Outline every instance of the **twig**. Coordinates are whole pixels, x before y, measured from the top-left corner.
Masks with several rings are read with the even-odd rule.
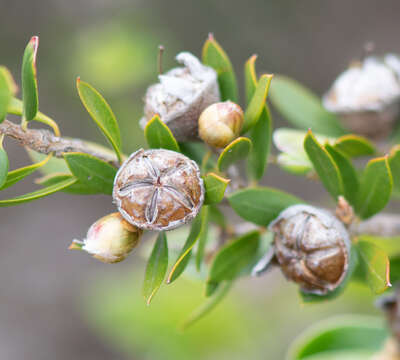
[[[356,223],[352,224],[350,230],[352,234],[356,235],[367,234],[372,236],[387,237],[391,237],[400,236],[400,215],[386,213],[382,213],[376,215],[370,219]]]
[[[47,130],[28,129],[24,131],[21,126],[14,123],[8,120],[4,120],[0,125],[0,135],[4,135],[12,138],[18,141],[20,145],[28,147],[30,149],[43,154],[53,153],[55,157],[63,158],[63,153],[72,152],[79,152],[91,155],[105,161],[118,168],[120,165],[117,159],[114,155],[101,152],[101,153],[94,148],[92,148],[79,139],[70,139],[56,136]]]

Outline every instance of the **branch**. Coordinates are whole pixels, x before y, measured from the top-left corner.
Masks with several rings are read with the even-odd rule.
[[[370,219],[356,223],[351,226],[351,232],[355,235],[367,234],[372,236],[387,237],[391,237],[400,236],[400,215],[386,213],[382,213],[376,215]]]
[[[55,157],[63,158],[63,153],[72,152],[79,152],[88,154],[107,162],[116,167],[119,168],[120,165],[116,157],[111,154],[101,152],[89,146],[83,141],[79,139],[72,139],[57,137],[47,130],[41,130],[31,129],[23,130],[20,125],[15,124],[9,120],[5,120],[0,125],[0,135],[4,135],[12,138],[18,141],[20,145],[28,147],[30,149],[43,154],[48,154],[53,152]]]

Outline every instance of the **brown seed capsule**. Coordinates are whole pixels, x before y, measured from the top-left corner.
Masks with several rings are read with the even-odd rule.
[[[184,67],[175,68],[162,75],[159,75],[160,82],[149,87],[146,93],[144,111],[145,115],[140,121],[140,125],[144,129],[147,123],[154,115],[158,114],[160,118],[171,130],[177,140],[182,141],[197,139],[198,131],[198,119],[202,111],[208,106],[220,100],[219,86],[217,80],[217,74],[214,69],[204,65],[194,56],[187,52],[181,52],[176,58],[178,62],[183,64]]]
[[[243,112],[240,106],[230,101],[226,101],[213,104],[207,107],[201,114],[199,120],[199,136],[206,144],[219,148],[223,148],[240,135],[240,132],[243,126],[244,116]]]
[[[400,58],[392,54],[388,54],[381,58],[373,56],[368,57],[362,62],[354,64],[337,78],[328,92],[323,98],[323,104],[327,110],[338,114],[343,123],[346,128],[355,133],[360,134],[372,139],[379,139],[388,135],[392,130],[399,114],[400,84],[399,78],[400,70]]]
[[[84,250],[93,255],[94,258],[106,263],[114,263],[122,261],[138,244],[143,230],[133,226],[123,219],[120,213],[117,212],[104,217],[95,222],[89,229],[86,238],[82,241],[74,240],[69,248],[73,250],[77,249]]]
[[[196,163],[180,153],[163,149],[153,150],[145,150],[141,149],[131,155],[123,164],[115,177],[113,195],[114,201],[123,217],[132,224],[142,229],[157,230],[169,230],[184,224],[194,218],[198,213],[203,203],[204,197],[204,188],[199,169]]]
[[[324,295],[336,289],[345,278],[349,267],[350,251],[350,240],[347,232],[341,222],[327,212],[323,210],[306,205],[295,205],[285,209],[269,227],[275,233],[274,240],[275,254],[282,271],[287,278],[299,284],[303,292]]]

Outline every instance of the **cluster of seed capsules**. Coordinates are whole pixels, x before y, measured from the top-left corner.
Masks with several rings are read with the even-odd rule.
[[[197,216],[203,204],[205,191],[199,168],[196,162],[180,153],[164,149],[140,149],[129,156],[119,169],[114,181],[113,199],[118,211],[102,218],[92,225],[83,241],[74,240],[70,248],[85,250],[96,258],[107,263],[121,262],[137,246],[144,230],[159,231],[168,231],[188,223]],[[216,73],[213,69],[204,65],[195,57],[188,53],[181,53],[176,58],[183,66],[171,70],[160,76],[160,82],[148,88],[145,99],[144,116],[140,122],[143,128],[153,116],[158,114],[163,122],[169,127],[178,141],[199,140],[214,148],[223,148],[241,134],[244,118],[243,112],[239,105],[229,101],[221,102]],[[303,291],[321,295],[335,290],[345,279],[349,269],[350,249],[350,240],[346,229],[338,219],[323,210],[306,205],[295,205],[286,209],[272,223],[268,229],[274,233],[273,253],[269,260],[274,258],[287,278],[299,284]]]

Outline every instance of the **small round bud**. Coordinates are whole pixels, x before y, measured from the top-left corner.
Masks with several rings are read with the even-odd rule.
[[[300,285],[303,292],[324,295],[336,289],[345,278],[349,267],[350,251],[350,241],[347,231],[340,221],[326,211],[307,205],[295,205],[285,209],[269,227],[274,233],[274,240],[275,254],[282,271],[286,277]]]
[[[213,104],[207,107],[201,114],[199,120],[199,136],[206,144],[219,148],[223,148],[240,135],[240,132],[243,126],[244,116],[243,112],[240,106],[230,101],[226,101]]]
[[[89,229],[86,238],[82,241],[74,240],[69,249],[77,249],[84,250],[93,255],[93,257],[105,263],[114,263],[122,261],[138,244],[143,230],[133,226],[124,220],[120,213],[113,213],[96,221]]]
[[[187,157],[177,152],[162,149],[154,150],[145,150],[141,149],[131,155],[120,168],[114,180],[113,198],[122,216],[130,223],[142,229],[157,230],[169,230],[184,224],[194,218],[198,213],[204,201],[204,188],[198,165]]]
[[[323,104],[327,110],[339,114],[344,126],[348,128],[352,132],[360,134],[370,138],[377,139],[387,136],[393,128],[399,113],[400,85],[399,77],[400,71],[400,59],[396,56],[392,54],[388,54],[381,58],[373,56],[367,57],[363,62],[354,64],[337,78],[330,89],[323,97]]]
[[[160,118],[170,129],[178,141],[185,141],[197,139],[198,129],[198,119],[202,111],[208,106],[220,100],[219,88],[217,78],[217,74],[214,69],[204,65],[194,56],[187,52],[182,52],[176,56],[176,60],[185,66],[175,68],[162,75],[159,75],[160,82],[149,87],[145,96],[144,116],[140,121],[140,125],[144,129],[147,123],[154,115],[158,114]]]

